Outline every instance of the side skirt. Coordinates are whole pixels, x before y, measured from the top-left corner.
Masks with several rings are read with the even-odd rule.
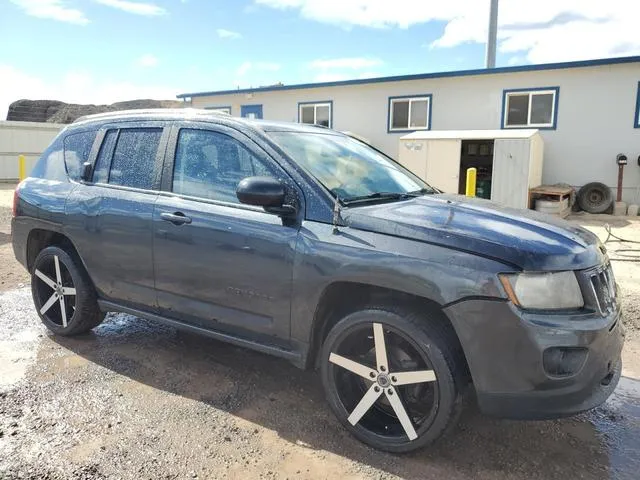
[[[260,343],[247,339],[185,323],[178,320],[168,318],[155,314],[127,307],[105,300],[98,300],[99,307],[105,312],[120,312],[125,313],[170,326],[182,330],[191,332],[209,337],[218,340],[264,353],[285,359],[295,364],[296,366],[303,367],[304,363],[303,352],[288,350],[282,348],[278,346]]]

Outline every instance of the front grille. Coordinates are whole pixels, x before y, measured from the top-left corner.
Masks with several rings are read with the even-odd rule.
[[[613,312],[616,306],[616,287],[611,266],[612,265],[608,264],[590,274],[590,283],[597,305],[596,305],[599,311],[602,315],[607,315],[612,312]]]

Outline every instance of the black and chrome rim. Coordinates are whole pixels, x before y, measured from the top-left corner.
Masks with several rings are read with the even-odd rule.
[[[403,442],[414,440],[432,424],[438,409],[439,392],[437,379],[429,358],[413,339],[397,329],[380,323],[361,325],[348,331],[330,354],[330,378],[333,382],[339,399],[348,414],[348,422],[388,441]]]
[[[35,278],[34,280],[35,284],[34,293],[36,298],[37,306],[41,315],[47,320],[52,323],[60,326],[66,328],[68,323],[75,313],[76,291],[70,272],[60,260],[58,256],[56,255],[49,257],[45,257],[39,262],[37,267],[34,271]]]

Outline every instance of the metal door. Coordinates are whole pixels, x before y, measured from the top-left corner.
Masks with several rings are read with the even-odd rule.
[[[253,119],[263,119],[263,111],[261,103],[260,105],[241,105],[241,117]]]

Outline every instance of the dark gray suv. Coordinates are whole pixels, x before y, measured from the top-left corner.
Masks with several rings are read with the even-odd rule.
[[[57,335],[79,334],[98,326],[108,311],[125,312],[285,358],[302,368],[319,368],[329,404],[340,421],[359,439],[379,449],[401,452],[424,446],[446,432],[456,421],[465,393],[474,392],[482,412],[508,418],[539,419],[573,414],[600,405],[612,392],[620,377],[623,330],[616,286],[605,248],[592,233],[551,217],[501,207],[488,201],[441,194],[376,149],[326,127],[248,120],[197,110],[112,112],[82,119],[62,130],[15,193],[13,245],[17,259],[31,272],[33,300],[44,324]]]

